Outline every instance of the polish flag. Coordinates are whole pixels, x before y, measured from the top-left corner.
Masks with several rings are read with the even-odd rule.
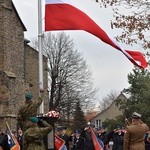
[[[91,136],[93,141],[94,149],[97,150],[103,150],[103,148],[99,142],[97,137],[94,132],[92,128],[90,127]]]
[[[120,51],[135,65],[141,68],[145,68],[147,67],[147,63],[144,57],[141,52],[136,51],[126,50],[119,46],[114,40],[110,38],[104,30],[98,25],[86,14],[81,10],[75,6],[71,0],[44,0],[46,1],[45,6],[45,31],[64,30],[83,30],[88,32],[94,35],[100,39],[104,42],[110,45],[116,49]]]

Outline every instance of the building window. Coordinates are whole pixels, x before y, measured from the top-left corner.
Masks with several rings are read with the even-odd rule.
[[[101,125],[101,120],[96,120],[95,125],[95,127],[100,127]]]

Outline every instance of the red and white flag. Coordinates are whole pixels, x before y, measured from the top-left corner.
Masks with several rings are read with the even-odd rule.
[[[141,52],[128,50],[125,50],[118,45],[115,41],[111,39],[103,29],[99,26],[86,14],[74,5],[71,1],[72,0],[44,0],[46,1],[45,12],[45,31],[62,30],[83,30],[88,32],[94,35],[100,39],[104,42],[110,45],[116,49],[120,51],[135,65],[141,68],[145,68],[147,67],[147,63],[144,57]]]
[[[103,150],[103,148],[99,142],[92,128],[90,127],[91,136],[93,141],[94,149],[97,150]]]

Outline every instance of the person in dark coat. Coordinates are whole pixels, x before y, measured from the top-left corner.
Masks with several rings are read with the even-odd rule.
[[[107,128],[103,127],[98,131],[98,137],[97,135],[98,139],[100,139],[103,143],[104,150],[108,150],[108,145],[109,143],[107,138],[107,134],[108,134],[106,129]]]
[[[0,147],[4,150],[10,150],[10,148],[8,143],[8,139],[6,131],[3,131],[0,135]]]
[[[20,150],[23,150],[23,133],[21,129],[22,128],[18,129],[18,134],[17,139],[20,146]]]
[[[82,137],[85,139],[84,146],[84,150],[95,150],[92,138],[90,130],[90,127],[84,127],[86,128],[82,131],[81,136]]]
[[[75,134],[72,139],[73,146],[73,150],[84,150],[84,138],[80,136],[81,134],[79,130],[77,130],[76,129]]]
[[[65,142],[65,144],[67,148],[67,150],[69,150],[69,137],[66,133],[66,127],[63,127],[61,133],[62,131],[61,137]]]
[[[146,131],[148,132],[145,134],[145,150],[150,150],[150,131]]]
[[[108,138],[110,142],[110,139],[112,139],[113,143],[112,150],[123,150],[123,146],[124,136],[125,130],[122,130],[122,127],[118,126],[117,129],[115,129],[112,131],[108,133]]]

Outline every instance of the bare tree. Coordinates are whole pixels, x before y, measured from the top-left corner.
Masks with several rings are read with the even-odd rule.
[[[99,106],[101,111],[105,110],[107,108],[111,105],[114,100],[116,100],[117,96],[118,96],[117,92],[113,91],[112,91],[108,94],[106,95],[108,96],[103,97],[101,102],[100,100],[100,106]]]
[[[148,33],[150,29],[150,2],[147,0],[106,0],[108,1],[102,0],[96,0],[96,2],[99,2],[101,6],[107,7],[111,6],[113,8],[114,12],[114,16],[115,20],[111,22],[111,27],[114,28],[119,28],[123,29],[123,30],[121,35],[116,37],[117,40],[128,44],[131,44],[139,42],[143,47],[143,48],[147,49],[150,48],[150,36]],[[124,10],[126,11],[122,11],[122,9]]]
[[[53,34],[48,33],[44,35],[43,45],[44,55],[46,55],[48,59],[48,66],[49,86],[50,96],[49,105],[49,109],[58,109],[63,112],[64,116],[67,116],[68,121],[69,120],[69,116],[72,115],[73,111],[74,111],[76,102],[79,100],[82,106],[86,106],[91,105],[95,95],[95,91],[93,88],[93,84],[91,78],[91,73],[88,69],[86,62],[81,55],[77,50],[74,50],[74,45],[72,40],[65,33]]]

